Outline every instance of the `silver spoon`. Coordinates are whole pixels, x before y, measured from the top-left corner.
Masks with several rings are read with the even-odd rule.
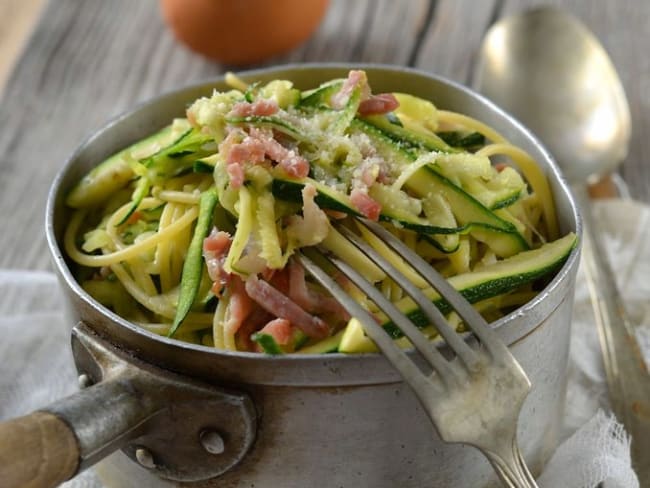
[[[632,437],[632,459],[642,487],[650,484],[650,379],[632,327],[627,318],[613,278],[613,273],[597,233],[586,189],[587,183],[614,169],[626,157],[630,133],[630,118],[628,104],[618,75],[602,46],[583,24],[557,8],[543,7],[501,20],[489,30],[484,40],[475,77],[474,87],[521,120],[546,144],[575,190],[584,221],[583,260],[596,316],[612,409]]]

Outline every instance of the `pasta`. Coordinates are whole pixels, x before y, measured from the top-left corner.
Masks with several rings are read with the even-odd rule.
[[[152,332],[219,349],[279,353],[359,352],[373,348],[357,322],[308,276],[292,255],[300,248],[319,245],[351,262],[405,313],[417,316],[413,303],[396,284],[333,229],[330,222],[335,219],[356,232],[423,289],[428,285],[378,238],[355,224],[355,214],[380,222],[457,285],[488,319],[497,319],[533,297],[540,278],[547,277],[562,264],[566,251],[542,269],[525,256],[560,241],[565,251],[575,245],[575,235],[560,239],[552,197],[546,178],[534,160],[487,125],[462,114],[439,110],[429,101],[401,93],[372,94],[365,72],[352,70],[345,79],[333,80],[303,92],[286,80],[247,85],[232,74],[227,78],[235,88],[196,100],[187,111],[187,116],[110,158],[87,175],[69,193],[67,203],[74,210],[64,237],[65,252],[78,266],[77,277],[86,291],[107,307]],[[370,300],[341,277],[337,279],[403,346],[409,346]],[[436,302],[460,329],[463,323],[440,302]],[[422,322],[422,329],[433,338],[436,330]],[[435,302],[435,291],[426,290]]]

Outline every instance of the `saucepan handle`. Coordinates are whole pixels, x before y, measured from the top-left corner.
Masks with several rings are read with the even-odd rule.
[[[37,412],[0,424],[0,478],[5,488],[43,488],[56,486],[119,448],[144,468],[163,478],[178,481],[198,481],[212,478],[228,470],[243,458],[254,442],[256,430],[256,412],[252,401],[247,394],[198,382],[139,361],[98,336],[86,324],[79,324],[73,331],[73,351],[84,389]]]
[[[77,472],[79,464],[79,448],[74,433],[66,423],[55,415],[45,412],[36,412],[0,424],[0,477],[3,481],[3,486],[10,488],[50,487],[55,486],[70,478]]]
[[[31,414],[0,424],[0,476],[3,486],[21,488],[29,487],[40,488],[56,486],[142,434],[148,420],[167,409],[161,399],[147,394],[137,371],[123,369],[120,373],[87,389],[63,399]]]
[[[166,410],[160,399],[146,393],[136,372],[125,369],[121,373],[92,387],[70,396],[31,414],[0,424],[0,478],[3,486],[13,488],[40,488],[56,486],[115,450],[124,446],[126,442],[138,436],[148,419]]]

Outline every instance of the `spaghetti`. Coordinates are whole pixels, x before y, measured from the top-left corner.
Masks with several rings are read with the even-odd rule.
[[[63,241],[69,258],[79,265],[76,275],[84,288],[100,302],[149,331],[221,349],[272,353],[362,351],[369,347],[365,338],[354,347],[354,335],[364,335],[359,326],[321,287],[312,281],[291,254],[303,247],[319,245],[351,262],[391,300],[407,311],[410,300],[390,278],[331,229],[332,218],[354,230],[423,289],[427,284],[379,239],[355,224],[354,215],[377,220],[449,278],[463,284],[474,273],[494,269],[531,250],[541,248],[560,237],[548,182],[534,159],[490,127],[466,115],[438,110],[431,102],[405,94],[372,94],[364,71],[351,71],[346,79],[334,80],[302,92],[285,80],[248,85],[232,75],[227,78],[235,89],[196,100],[183,118],[144,141],[124,149],[87,175],[69,192],[68,203],[74,210]],[[532,298],[539,274],[520,274],[492,286],[472,287],[477,308],[489,319],[496,319]],[[381,322],[386,320],[368,298],[339,276],[340,283]],[[460,319],[452,313],[448,319],[462,329]],[[432,327],[420,324],[429,335],[436,335]]]

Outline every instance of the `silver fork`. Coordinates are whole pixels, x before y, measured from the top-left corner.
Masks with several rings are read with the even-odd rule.
[[[344,226],[338,225],[337,229],[382,269],[414,300],[455,354],[453,360],[448,360],[431,341],[420,332],[417,327],[354,268],[339,258],[321,250],[311,249],[296,256],[301,263],[322,285],[326,287],[348,312],[362,323],[365,332],[375,343],[414,391],[443,441],[451,443],[463,443],[475,446],[487,457],[504,486],[519,488],[538,487],[526,465],[517,443],[517,422],[521,407],[530,389],[530,381],[517,361],[472,305],[450,285],[437,271],[380,225],[359,217],[359,222],[377,235],[418,272],[456,311],[478,340],[481,347],[473,348],[449,325],[441,312],[419,289],[368,244]],[[394,342],[372,316],[307,255],[313,252],[321,259],[326,258],[368,296],[400,329],[430,366],[433,371],[422,371]]]

